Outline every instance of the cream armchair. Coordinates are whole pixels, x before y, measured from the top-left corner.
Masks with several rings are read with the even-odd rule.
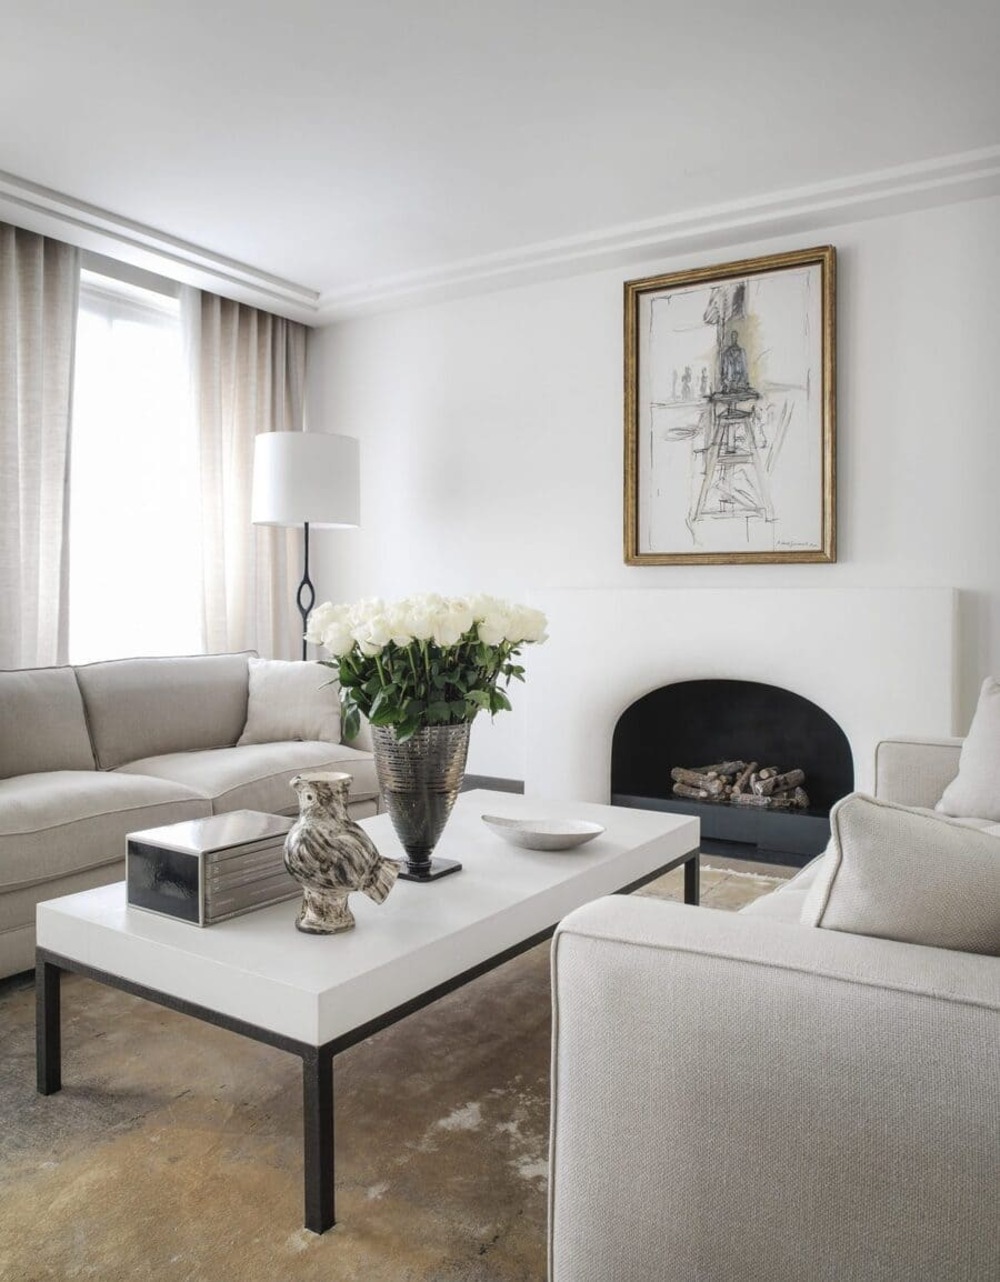
[[[558,1282],[997,1282],[1000,1267],[1000,960],[802,926],[797,915],[815,869],[808,869],[740,915],[627,896],[602,899],[568,916],[553,943],[554,1014],[550,1203],[550,1280]],[[960,741],[897,740],[879,745],[877,769],[879,795],[910,805],[932,805],[957,769]]]

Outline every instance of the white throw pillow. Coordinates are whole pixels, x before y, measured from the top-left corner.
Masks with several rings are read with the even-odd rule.
[[[249,658],[249,689],[247,722],[237,745],[291,741],[322,741],[337,743],[341,742],[340,709],[338,687],[330,670],[314,662],[273,660]]]
[[[949,816],[985,818],[1000,823],[1000,681],[991,677],[984,680],[973,721],[961,751],[958,777],[946,788],[937,808]]]
[[[982,954],[1000,955],[1000,837],[929,810],[902,807],[861,794],[851,794],[836,805],[831,814],[831,840],[805,901],[800,919],[804,924],[851,933]]]

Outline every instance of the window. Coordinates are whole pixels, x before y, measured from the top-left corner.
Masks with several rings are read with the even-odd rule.
[[[195,653],[201,651],[200,544],[197,443],[189,402],[179,297],[87,270],[82,273],[76,350],[70,473],[70,521],[69,662],[76,663],[134,655]]]

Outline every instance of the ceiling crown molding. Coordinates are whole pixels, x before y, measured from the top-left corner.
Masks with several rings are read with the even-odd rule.
[[[486,255],[426,270],[370,281],[348,289],[326,292],[320,295],[317,321],[325,323],[349,316],[416,305],[632,263],[662,255],[678,255],[728,246],[760,238],[809,233],[841,221],[859,220],[1000,194],[1000,145],[734,201],[684,213]]]
[[[357,314],[396,309],[652,259],[723,248],[758,239],[805,234],[836,224],[1000,194],[1000,145],[716,205],[683,213],[476,257],[425,270],[376,279],[323,294],[160,231],[0,171],[0,219],[162,275],[314,326]]]
[[[0,171],[0,217],[14,224],[170,278],[309,324],[317,323],[318,292],[154,229],[4,172]]]

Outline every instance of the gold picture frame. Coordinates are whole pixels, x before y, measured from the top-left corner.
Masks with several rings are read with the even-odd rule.
[[[624,291],[625,350],[624,559],[630,565],[832,562],[836,561],[836,473],[835,248],[822,246],[625,282]]]

